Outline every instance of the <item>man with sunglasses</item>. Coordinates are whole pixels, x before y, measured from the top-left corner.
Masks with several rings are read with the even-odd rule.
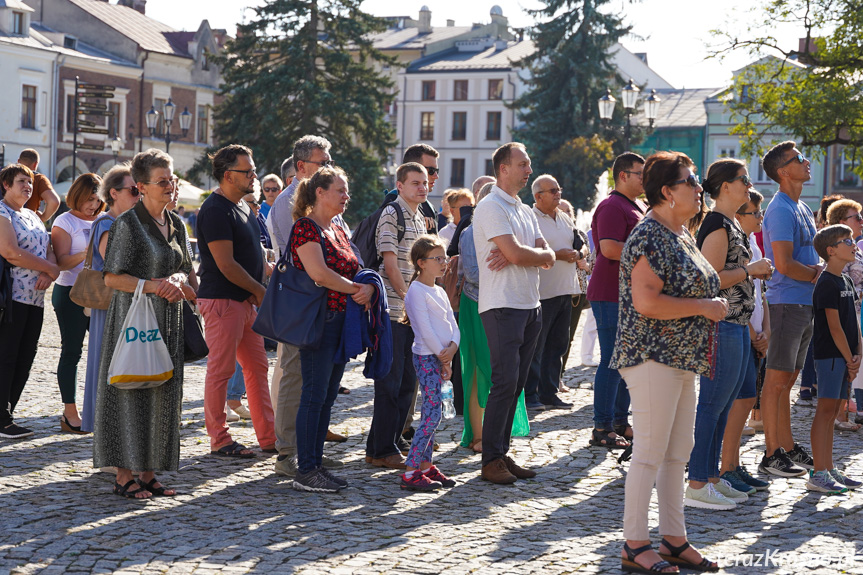
[[[804,184],[811,179],[810,162],[799,152],[794,141],[785,141],[771,148],[762,159],[764,172],[780,186],[764,214],[763,233],[766,257],[774,262],[776,272],[767,283],[771,333],[767,356],[766,373],[760,402],[764,426],[766,452],[759,466],[760,471],[783,477],[800,476],[813,467],[812,457],[802,446],[794,442],[791,427],[790,392],[805,361],[806,352],[813,333],[813,288],[823,268],[813,245],[816,229],[812,211],[800,198]]]
[[[440,174],[438,164],[439,152],[430,145],[419,143],[411,146],[406,149],[403,156],[403,164],[414,162],[426,167],[428,175],[428,196],[432,195],[435,184]],[[420,211],[425,219],[427,234],[438,234],[437,215],[431,202],[427,200],[418,206]],[[391,203],[398,194],[397,188],[387,194],[384,203]]]

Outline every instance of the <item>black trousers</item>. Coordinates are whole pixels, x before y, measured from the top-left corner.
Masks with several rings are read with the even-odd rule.
[[[525,386],[542,322],[541,307],[530,310],[499,308],[489,310],[480,314],[489,344],[492,374],[492,386],[487,400],[483,424],[482,462],[484,466],[506,455],[509,449],[511,432],[518,398]]]
[[[385,377],[374,381],[374,398],[373,417],[367,441],[366,454],[374,458],[383,458],[400,452],[395,442],[402,432],[412,400],[417,381],[413,361],[412,345],[414,340],[413,332],[411,327],[398,321],[391,321],[393,345],[393,359],[390,371]]]
[[[13,422],[13,413],[28,379],[37,350],[39,338],[42,329],[44,309],[42,307],[15,302],[6,311],[10,323],[0,324],[0,387],[0,427],[6,427]]]
[[[562,360],[561,379],[563,379],[563,373],[565,369],[572,346],[574,335],[575,335],[582,311],[590,306],[589,302],[585,294],[580,294],[571,296],[572,300],[571,319],[569,333],[569,342],[566,351],[563,356]]]

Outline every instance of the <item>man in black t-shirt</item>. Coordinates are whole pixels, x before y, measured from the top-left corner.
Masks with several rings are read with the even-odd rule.
[[[238,145],[228,145],[212,156],[213,175],[220,185],[201,207],[197,219],[198,243],[201,261],[198,301],[205,323],[205,337],[210,350],[205,381],[205,421],[213,454],[229,457],[254,458],[254,453],[232,439],[226,424],[225,406],[228,382],[238,361],[243,370],[252,420],[260,447],[264,452],[275,452],[274,418],[268,383],[268,364],[263,338],[251,330],[257,314],[256,307],[263,301],[265,289],[262,283],[265,267],[260,238],[260,229],[254,214],[242,198],[252,190],[256,175],[251,149]]]

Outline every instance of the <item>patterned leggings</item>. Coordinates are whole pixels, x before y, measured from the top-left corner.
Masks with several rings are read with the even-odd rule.
[[[421,462],[431,462],[433,454],[434,435],[442,417],[441,384],[441,361],[434,355],[422,355],[413,354],[413,361],[422,394],[421,421],[413,437],[411,446],[406,463],[408,467],[419,469]]]

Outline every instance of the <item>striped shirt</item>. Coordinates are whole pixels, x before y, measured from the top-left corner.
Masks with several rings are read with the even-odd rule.
[[[410,259],[410,250],[417,238],[426,233],[425,219],[419,211],[413,211],[399,195],[388,207],[384,209],[378,222],[376,233],[376,247],[381,256],[386,252],[391,252],[397,254],[398,266],[406,287],[414,271]],[[404,314],[404,301],[395,291],[386,272],[383,262],[379,271],[387,292],[390,319],[394,321],[402,320]],[[402,209],[405,222],[405,233],[402,241],[398,243],[397,217],[395,209]]]

